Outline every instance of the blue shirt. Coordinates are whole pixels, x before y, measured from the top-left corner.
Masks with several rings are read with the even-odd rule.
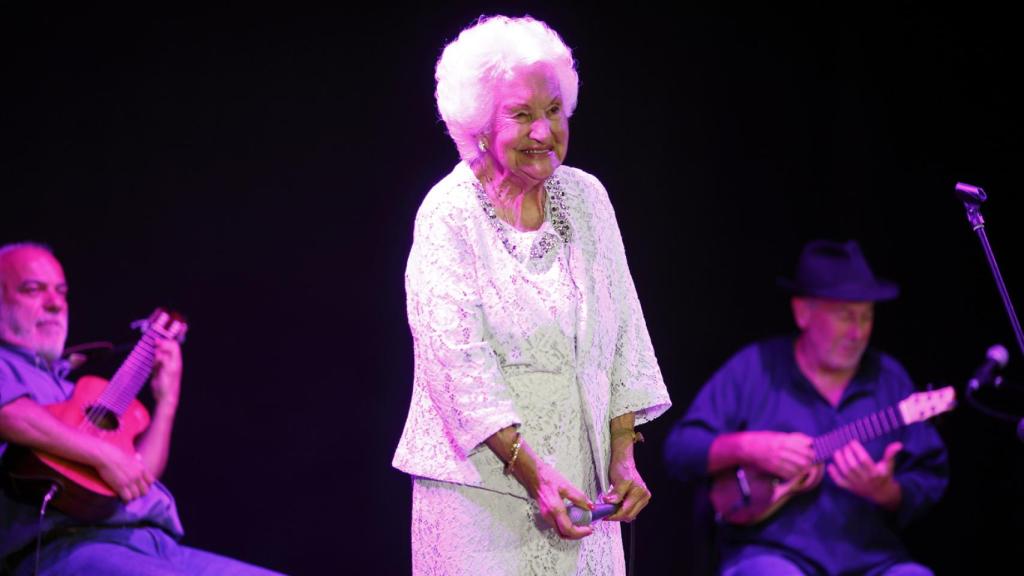
[[[0,408],[22,397],[27,397],[42,405],[46,405],[65,401],[72,395],[74,385],[65,379],[68,369],[67,362],[58,362],[53,366],[33,352],[0,341]],[[124,526],[147,524],[156,525],[176,537],[181,537],[183,531],[172,495],[162,483],[154,482],[146,496],[119,505],[116,513],[102,524]],[[0,559],[33,541],[39,530],[39,508],[9,499],[0,493]],[[74,520],[49,507],[43,525],[43,532],[56,527],[75,524]],[[6,443],[0,441],[0,457],[6,449]]]
[[[895,478],[901,487],[902,499],[899,509],[892,513],[836,485],[826,473],[819,487],[794,497],[768,519],[750,527],[720,525],[723,564],[764,553],[782,555],[800,565],[809,574],[873,573],[910,559],[898,536],[898,530],[941,497],[948,483],[948,465],[944,445],[930,423],[917,423],[863,444],[874,460],[879,460],[889,442],[900,441],[905,446],[896,459]],[[707,476],[709,447],[718,434],[762,430],[803,433],[814,437],[900,402],[916,390],[903,367],[890,356],[868,349],[858,371],[845,390],[837,406],[833,407],[811,384],[796,365],[793,337],[781,337],[749,345],[730,359],[701,390],[686,415],[676,423],[666,443],[665,458],[671,473],[687,481]]]

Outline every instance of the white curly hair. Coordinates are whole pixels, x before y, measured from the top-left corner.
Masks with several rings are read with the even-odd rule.
[[[517,18],[502,16],[482,17],[472,26],[463,30],[456,40],[447,45],[438,61],[435,74],[436,84],[435,96],[439,112],[463,160],[471,162],[483,153],[478,146],[480,137],[490,132],[495,111],[494,88],[497,82],[510,79],[517,68],[543,62],[551,66],[559,83],[565,117],[571,116],[577,102],[579,81],[571,51],[558,34],[545,23],[528,16]]]

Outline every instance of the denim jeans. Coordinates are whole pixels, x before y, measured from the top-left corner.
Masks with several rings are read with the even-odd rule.
[[[150,527],[120,528],[92,528],[54,540],[43,547],[38,574],[45,576],[186,576],[281,576],[280,574],[225,557],[181,545],[160,529]],[[32,553],[19,563],[14,576],[32,576],[36,557]]]
[[[797,565],[782,557],[769,555],[748,557],[728,567],[722,572],[722,576],[807,576]],[[880,576],[934,576],[932,571],[926,567],[916,563],[901,563],[892,566],[882,572]]]

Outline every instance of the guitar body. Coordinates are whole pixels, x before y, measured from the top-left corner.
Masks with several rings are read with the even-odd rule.
[[[733,525],[746,526],[757,524],[772,515],[795,495],[815,488],[821,481],[820,469],[812,469],[787,481],[753,467],[742,467],[717,475],[713,479],[709,495],[718,519]]]
[[[5,461],[13,495],[37,504],[55,482],[59,489],[51,505],[70,516],[83,521],[99,521],[113,514],[120,499],[116,494],[100,477],[94,468],[56,456],[10,444]],[[131,455],[135,453],[134,440],[149,424],[149,414],[141,403],[133,399],[121,417],[99,407],[90,422],[88,410],[97,405],[97,400],[107,387],[109,381],[95,376],[84,376],[77,383],[71,398],[61,403],[45,406],[47,410],[63,423],[115,446],[124,453]]]

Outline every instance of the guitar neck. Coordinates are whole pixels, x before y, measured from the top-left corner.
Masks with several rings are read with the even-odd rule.
[[[153,329],[147,329],[126,359],[115,373],[107,387],[98,399],[98,403],[119,415],[123,415],[147,381],[154,365],[156,341],[160,338]]]
[[[158,308],[143,324],[144,328],[142,336],[126,359],[111,379],[107,387],[97,399],[97,404],[122,417],[148,379],[154,365],[157,342],[161,339],[170,338],[182,342],[187,326],[183,319],[177,315]]]
[[[889,407],[836,429],[812,440],[815,454],[815,463],[819,464],[830,460],[833,454],[853,440],[857,440],[863,443],[888,434],[902,427],[925,420],[954,408],[956,404],[955,392],[952,386],[947,386],[940,389],[913,393],[895,405]]]
[[[901,428],[906,425],[898,405],[893,405],[817,437],[813,441],[813,447],[815,454],[815,464],[824,463],[831,459],[832,455],[851,441],[856,440],[862,443],[884,436]]]

